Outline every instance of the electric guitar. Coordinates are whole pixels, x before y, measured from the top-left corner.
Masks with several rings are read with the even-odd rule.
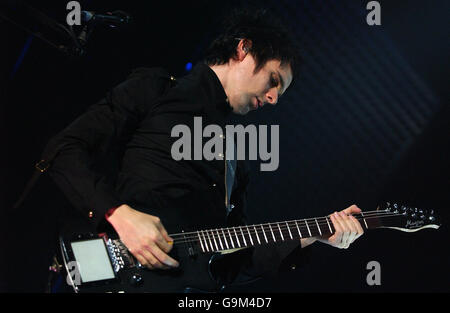
[[[215,264],[227,264],[227,257],[235,256],[253,246],[272,244],[281,244],[315,236],[331,235],[335,231],[329,216],[254,225],[248,225],[175,233],[170,235],[174,240],[170,255],[179,261],[179,268],[168,270],[149,270],[143,267],[132,255],[114,233],[108,234],[75,234],[70,238],[60,238],[60,248],[68,283],[77,292],[182,292],[188,290],[202,292],[216,292],[224,288],[224,283],[221,279],[220,267]],[[423,210],[390,203],[386,203],[374,211],[368,211],[353,215],[360,223],[364,230],[380,228],[388,228],[408,232],[414,232],[427,228],[439,229],[440,225],[433,210]],[[177,222],[179,229],[183,229],[183,223]]]

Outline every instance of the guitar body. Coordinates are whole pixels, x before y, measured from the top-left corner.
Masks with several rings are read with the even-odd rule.
[[[223,288],[223,280],[218,278],[225,275],[219,268],[218,263],[223,264],[223,260],[233,253],[234,258],[241,253],[234,249],[218,252],[202,253],[198,243],[188,242],[174,245],[169,255],[181,263],[178,268],[167,270],[150,270],[140,265],[137,261],[120,241],[117,235],[111,227],[101,234],[81,232],[74,229],[64,232],[72,234],[60,238],[60,251],[65,264],[66,275],[68,272],[74,282],[78,270],[70,263],[76,259],[72,247],[72,243],[83,242],[101,238],[104,243],[111,259],[115,260],[113,249],[118,252],[126,265],[117,271],[114,279],[92,282],[74,284],[75,292],[92,292],[96,293],[111,292],[128,292],[137,293],[146,292],[157,293],[180,292],[216,292]],[[211,211],[195,212],[191,210],[179,208],[175,209],[155,210],[148,211],[140,207],[139,211],[159,216],[168,233],[179,233],[179,237],[183,238],[182,233],[204,228],[206,226],[212,229],[223,227],[226,219],[225,212],[217,212]]]
[[[190,257],[180,258],[176,259],[180,262],[180,267],[173,270],[151,270],[135,267],[121,270],[118,274],[117,280],[109,283],[84,286],[79,286],[79,292],[92,292],[96,293],[113,292],[140,293],[144,292],[157,293],[163,293],[186,292],[190,290],[196,292],[217,292],[220,287],[210,274],[210,261],[212,256],[208,255],[200,255],[194,258]]]

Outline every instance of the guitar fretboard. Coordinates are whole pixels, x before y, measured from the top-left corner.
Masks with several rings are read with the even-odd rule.
[[[204,230],[188,233],[176,234],[174,243],[183,243],[187,245],[190,252],[199,251],[204,253],[215,252],[243,248],[272,243],[279,243],[306,238],[333,234],[335,231],[332,221],[329,217],[321,217],[298,220],[293,220],[280,222],[249,225],[245,225],[233,227]],[[359,220],[363,229],[368,229],[380,225],[378,217],[373,215],[366,217],[362,214],[353,215]]]

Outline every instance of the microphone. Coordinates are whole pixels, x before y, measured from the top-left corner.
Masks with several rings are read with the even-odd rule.
[[[108,12],[106,14],[97,14],[92,11],[81,11],[80,14],[81,23],[83,26],[81,31],[75,41],[77,45],[75,49],[76,54],[81,56],[85,55],[87,46],[88,40],[93,31],[101,24],[107,25],[110,27],[117,27],[125,25],[130,23],[132,19],[130,15],[124,11],[116,10],[118,11]],[[72,33],[74,31],[71,29]]]
[[[116,26],[131,23],[131,16],[123,11],[115,11],[111,13],[108,12],[107,15],[101,14],[97,14],[92,11],[81,11],[81,19],[82,23],[89,25],[89,24],[100,23],[107,24],[110,26]]]

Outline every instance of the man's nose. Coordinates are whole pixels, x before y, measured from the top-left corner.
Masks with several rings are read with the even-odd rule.
[[[278,90],[275,88],[271,88],[266,94],[267,103],[274,105],[276,105],[278,100]]]

